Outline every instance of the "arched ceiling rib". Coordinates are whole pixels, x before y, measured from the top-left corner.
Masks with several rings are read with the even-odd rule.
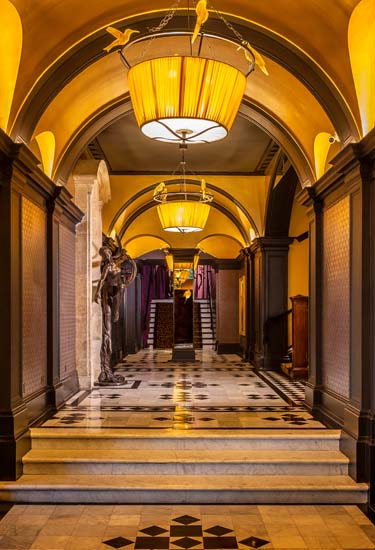
[[[115,200],[112,205],[122,204],[118,211],[113,213],[113,207],[109,205],[104,213],[104,227],[109,222],[107,233],[109,233],[115,228],[120,233],[124,233],[129,224],[128,220],[131,216],[135,216],[137,211],[143,211],[156,203],[150,203],[150,198],[157,183],[155,177],[137,178],[140,182],[141,188],[136,192],[136,183],[134,178],[130,197],[124,201],[124,195],[119,193],[118,186],[113,184]],[[260,234],[256,223],[244,205],[246,202],[246,194],[239,195],[239,200],[231,193],[223,188],[208,182],[206,187],[213,193],[215,200],[213,206],[219,210],[224,212],[231,217],[246,241],[251,227],[257,236]],[[195,180],[186,179],[187,188],[195,191],[201,185],[197,175]],[[170,180],[164,180],[167,188],[172,187],[180,183],[180,180],[168,178]],[[244,224],[235,219],[240,211]],[[145,182],[152,181],[151,185],[145,186]],[[121,231],[119,228],[119,220],[121,224]]]
[[[136,238],[145,233],[150,234],[159,239],[169,241],[171,248],[196,248],[199,242],[206,238],[217,234],[219,227],[222,234],[238,243],[237,248],[237,254],[246,244],[244,239],[236,224],[229,218],[227,214],[216,208],[213,208],[210,213],[204,230],[200,232],[183,234],[171,233],[165,232],[161,227],[157,212],[154,204],[149,203],[144,210],[138,211],[133,217],[129,218],[124,232],[120,236],[123,243],[133,242]]]
[[[88,67],[67,84],[46,109],[34,132],[53,131],[56,136],[56,167],[60,164],[65,154],[83,126],[88,125],[102,112],[121,102],[127,92],[126,73],[115,51]],[[272,76],[268,78],[257,70],[248,80],[246,92],[251,96],[251,101],[260,105],[268,115],[281,125],[300,149],[309,168],[314,165],[313,148],[315,135],[323,128],[327,131],[334,133],[334,129],[325,112],[310,92],[294,77],[283,68],[268,59],[269,69]],[[302,183],[306,183],[302,177]]]
[[[340,90],[356,116],[358,115],[353,84],[346,45],[346,34],[350,15],[359,0],[334,0],[324,3],[313,0],[301,2],[300,0],[279,0],[276,8],[275,4],[270,2],[249,2],[245,0],[218,0],[217,8],[240,19],[246,24],[254,26],[287,41],[315,61],[336,85]],[[62,62],[64,54],[86,38],[91,36],[108,25],[129,18],[134,18],[143,13],[150,13],[150,2],[146,0],[134,0],[130,1],[114,0],[109,5],[99,0],[91,0],[89,11],[83,3],[72,0],[61,2],[57,0],[40,0],[31,9],[27,0],[12,0],[21,17],[24,31],[24,46],[12,115],[14,117],[37,80],[55,63]],[[160,0],[154,0],[151,7],[154,12],[168,9],[171,3]]]

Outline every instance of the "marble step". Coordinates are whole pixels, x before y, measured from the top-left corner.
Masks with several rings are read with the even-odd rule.
[[[368,485],[364,484],[357,484],[349,476],[250,476],[208,475],[200,476],[118,475],[53,475],[22,475],[17,482],[0,482],[0,501],[30,503],[140,503],[144,504],[151,503],[186,504],[193,503],[204,504],[209,503],[230,504],[251,503],[283,504],[312,503],[358,504],[367,502]]]
[[[23,458],[24,474],[103,475],[216,475],[342,475],[348,475],[348,458],[338,451],[297,451],[275,450],[240,451],[232,450],[223,451],[179,450],[142,450],[70,450],[66,449],[31,450]]]
[[[105,430],[92,428],[31,428],[32,449],[136,449],[140,450],[167,449],[226,450],[226,449],[247,450],[273,449],[278,450],[324,450],[339,451],[341,430],[316,429],[308,430],[287,429],[283,430],[268,429],[226,431],[213,429],[199,430],[190,429],[183,432],[175,431],[138,429],[135,433],[114,428]]]

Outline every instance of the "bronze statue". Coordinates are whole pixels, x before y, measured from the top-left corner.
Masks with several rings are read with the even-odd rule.
[[[116,240],[111,236],[106,236],[99,251],[102,259],[101,266],[101,276],[96,290],[94,299],[96,303],[101,303],[102,313],[102,339],[100,355],[100,365],[101,371],[98,380],[98,385],[122,385],[126,379],[122,376],[114,373],[111,365],[112,343],[112,323],[119,321],[121,298],[123,288],[128,287],[135,279],[137,272],[137,268],[135,262],[126,253],[116,235]],[[126,268],[127,264],[131,267],[128,271]]]

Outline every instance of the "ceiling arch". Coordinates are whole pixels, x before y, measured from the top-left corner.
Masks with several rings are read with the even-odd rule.
[[[211,204],[211,208],[218,211],[230,220],[233,225],[237,230],[241,236],[243,240],[244,245],[250,245],[249,235],[244,228],[237,217],[228,209],[222,204],[216,200]],[[139,217],[143,214],[151,209],[156,209],[156,204],[152,199],[137,208],[129,215],[122,225],[121,229],[118,231],[120,239],[123,239],[127,231],[132,224],[136,222],[139,223]]]
[[[66,183],[71,172],[80,156],[89,143],[103,130],[126,115],[132,109],[129,96],[127,94],[95,111],[92,117],[76,129],[69,142],[55,169],[54,180]],[[271,136],[282,148],[290,159],[295,168],[302,186],[309,186],[313,185],[315,178],[312,162],[307,156],[302,146],[297,139],[283,123],[280,119],[276,118],[263,107],[245,99],[240,108],[239,113]]]
[[[300,169],[296,160],[292,159],[303,186],[314,183],[314,139],[319,132],[338,133],[342,143],[357,139],[359,134],[355,117],[343,95],[325,71],[305,52],[287,39],[256,23],[242,19],[233,15],[232,19],[239,23],[244,34],[250,33],[252,42],[267,55],[271,76],[269,80],[257,71],[249,78],[246,92],[247,101],[284,129],[294,143],[289,149],[301,149],[294,157],[305,157],[300,164],[308,164],[305,170]],[[107,34],[100,28],[65,52],[45,72],[25,101],[12,132],[28,140],[32,127],[37,134],[51,130],[57,137],[55,179],[67,177],[60,168],[70,151],[72,144],[78,140],[82,142],[83,128],[97,123],[103,113],[108,114],[109,108],[115,108],[127,97],[126,74],[116,52],[106,55],[102,52],[103,45],[108,39]],[[142,14],[134,14],[133,18],[139,26],[146,25],[149,20],[141,21]],[[127,23],[122,19],[121,24]]]
[[[202,240],[197,243],[197,247],[205,253],[210,255],[216,258],[224,258],[233,259],[238,256],[240,251],[243,247],[241,243],[233,237],[220,233],[216,233],[202,239]]]
[[[124,247],[129,255],[133,258],[137,258],[143,255],[151,252],[155,250],[170,248],[170,244],[168,241],[155,236],[156,235],[145,234],[141,234],[133,237],[124,243]]]
[[[277,10],[265,3],[250,4],[242,0],[222,0],[220,8],[228,14],[228,18],[246,31],[251,30],[250,41],[265,54],[288,68],[314,90],[328,110],[336,128],[340,131],[340,117],[344,117],[354,136],[355,130],[352,121],[352,112],[358,123],[358,112],[353,81],[350,77],[350,66],[347,53],[344,47],[349,17],[359,0],[348,0],[344,3],[337,0],[331,0],[328,7],[307,0],[302,4],[296,0],[279,0]],[[12,119],[16,122],[15,131],[21,131],[16,118],[22,121],[26,112],[34,118],[34,124],[39,117],[36,112],[38,108],[32,104],[37,96],[44,109],[58,89],[89,64],[103,56],[102,48],[109,40],[104,30],[109,23],[122,27],[128,24],[140,24],[141,19],[150,19],[151,15],[158,20],[168,6],[166,2],[158,0],[152,3],[153,13],[149,11],[150,3],[145,0],[123,2],[116,0],[109,6],[97,0],[90,3],[90,13],[77,6],[74,0],[65,0],[63,9],[57,0],[48,3],[48,10],[42,0],[30,11],[25,0],[12,0],[24,22],[25,35],[24,40],[26,52],[33,51],[33,57],[25,55],[20,66],[20,76],[12,110]],[[333,99],[335,95],[339,111],[335,112]],[[47,17],[53,28],[52,34],[46,21]],[[30,118],[25,126],[34,127]]]
[[[226,214],[233,222],[243,235],[246,242],[249,240],[245,229],[240,222],[235,216],[234,212],[231,212],[224,204],[220,204],[220,195],[232,203],[244,216],[248,222],[249,226],[253,228],[256,235],[260,235],[258,228],[251,215],[241,202],[232,195],[223,189],[210,183],[207,183],[207,188],[214,193],[215,200],[212,206]],[[114,229],[117,223],[130,206],[134,204],[139,198],[150,196],[157,184],[156,182],[151,185],[143,188],[132,196],[124,203],[120,207],[112,219],[108,229],[108,234]],[[130,214],[129,218],[122,226],[122,235],[125,233],[126,229],[135,218],[137,213],[145,211],[151,206],[155,206],[154,202],[147,200],[135,208]],[[166,187],[181,183],[180,179],[171,179],[165,182]],[[200,182],[187,178],[186,182],[189,186],[200,187]],[[131,219],[131,222],[127,221]]]
[[[121,239],[122,243],[135,242],[140,235],[149,234],[162,241],[167,240],[171,249],[182,248],[197,248],[197,243],[203,239],[219,232],[224,235],[234,238],[238,243],[238,250],[246,246],[246,244],[242,235],[231,219],[219,209],[212,208],[205,227],[202,231],[182,234],[165,232],[162,228],[155,206],[151,204],[147,208],[142,211],[138,211],[137,215],[127,227]]]

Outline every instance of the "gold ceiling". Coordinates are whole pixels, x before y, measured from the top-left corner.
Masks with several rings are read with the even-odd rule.
[[[215,7],[226,15],[233,23],[254,34],[253,44],[265,58],[270,76],[266,77],[258,70],[248,79],[245,92],[243,114],[260,126],[284,149],[294,165],[302,185],[313,185],[318,171],[320,175],[326,168],[327,147],[320,145],[326,136],[337,136],[335,150],[352,141],[358,141],[365,132],[371,130],[374,108],[368,99],[375,85],[373,70],[375,53],[370,39],[363,44],[358,29],[363,29],[363,36],[371,36],[375,22],[369,15],[375,11],[375,0],[276,0],[269,2],[242,0],[215,0]],[[156,0],[113,0],[109,3],[101,0],[90,0],[90,7],[78,0],[39,0],[31,5],[29,0],[0,0],[0,12],[3,16],[0,46],[3,62],[0,90],[0,125],[14,139],[24,139],[34,151],[38,145],[43,169],[56,180],[63,178],[66,182],[77,159],[92,138],[129,108],[127,76],[116,52],[105,54],[102,47],[111,40],[104,30],[109,25],[122,29],[131,26],[135,28],[150,19],[160,19],[170,7],[170,1]],[[222,178],[221,183],[233,197],[244,204],[252,219],[257,221],[257,232],[262,231],[267,183],[265,178],[262,185],[250,179],[236,188],[236,179]],[[223,212],[216,211],[206,235],[199,240],[220,233],[218,226],[222,223],[228,237],[234,238],[239,247],[245,243],[243,237],[230,221],[222,222]],[[124,198],[120,190],[123,186],[114,178],[112,200],[104,209],[104,228],[109,227]],[[243,213],[237,213],[235,203],[225,205],[240,221],[245,232],[249,234],[250,226]],[[143,185],[141,177],[124,193],[130,195]],[[366,71],[366,91],[357,86],[362,72]],[[138,231],[133,226],[123,240],[134,239]],[[360,44],[367,49],[361,54]],[[224,204],[229,199],[220,197]]]

